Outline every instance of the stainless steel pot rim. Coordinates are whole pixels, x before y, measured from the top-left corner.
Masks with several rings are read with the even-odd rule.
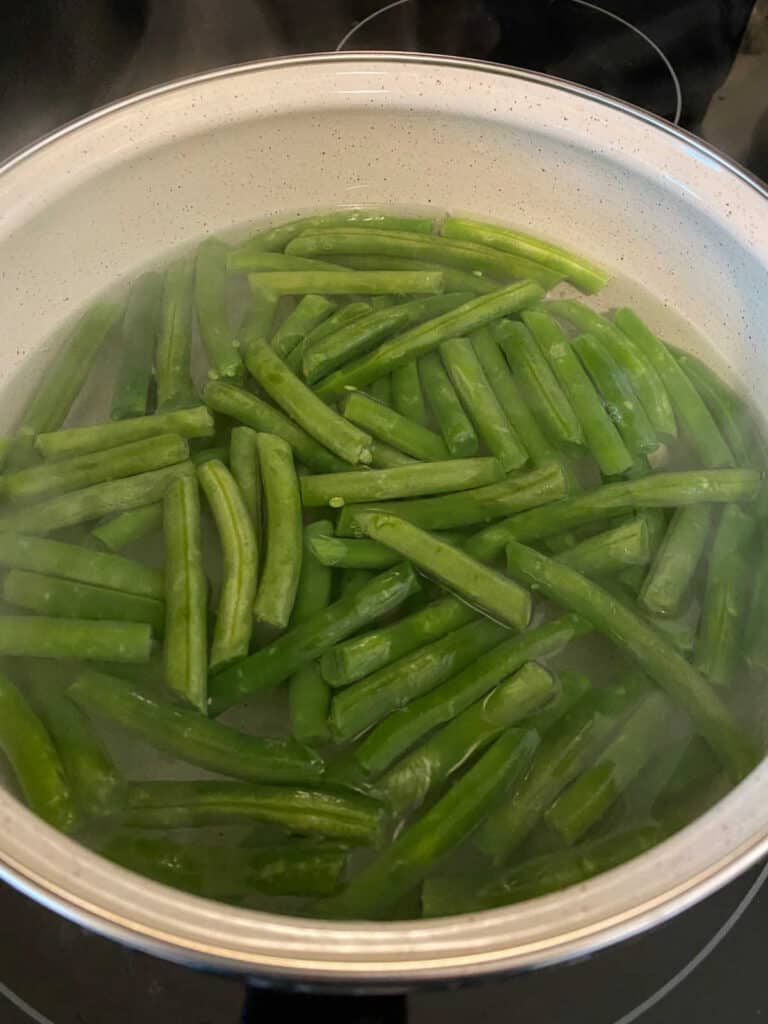
[[[768,852],[768,822],[754,822],[754,809],[762,800],[768,784],[768,765],[765,761],[734,792],[694,824],[635,861],[579,886],[524,904],[473,915],[429,921],[374,923],[324,922],[225,907],[151,882],[109,863],[42,823],[7,792],[0,792],[0,876],[45,905],[112,938],[179,962],[318,984],[372,984],[382,988],[545,965],[587,953],[630,936],[673,915],[723,885]],[[182,91],[215,80],[310,65],[412,65],[506,77],[558,90],[617,111],[675,139],[738,179],[762,199],[768,199],[768,190],[754,176],[699,139],[645,111],[587,88],[547,76],[484,62],[420,54],[351,52],[300,56],[249,63],[194,76],[151,89],[97,110],[55,131],[0,165],[3,176],[47,147],[89,125],[163,94]],[[683,865],[691,843],[729,848],[692,875],[679,872],[676,881],[637,904],[627,892],[632,874],[652,872],[657,865]],[[68,864],[52,878],[26,864],[18,854],[26,848],[35,850],[38,864]],[[732,846],[726,841],[731,828],[717,812],[728,804],[730,821],[751,821],[760,827],[738,826]],[[596,917],[594,907],[608,907]]]

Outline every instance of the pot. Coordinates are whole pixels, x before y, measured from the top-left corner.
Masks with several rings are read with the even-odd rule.
[[[711,344],[706,357],[740,384],[757,405],[768,388],[768,192],[749,174],[692,136],[639,110],[572,84],[491,64],[422,55],[346,54],[277,60],[236,67],[157,88],[89,115],[14,157],[0,171],[0,304],[5,311],[0,374],[5,425],[9,428],[47,354],[46,339],[104,289],[136,276],[149,260],[167,260],[208,232],[222,233],[305,210],[364,205],[464,213],[515,225],[575,249],[617,274],[598,301],[599,309],[630,301],[669,342],[691,349]],[[696,822],[641,857],[581,885],[524,904],[455,918],[382,924],[324,922],[236,909],[172,890],[119,868],[43,824],[7,790],[0,791],[0,875],[10,883],[71,919],[151,953],[196,965],[306,984],[387,988],[540,966],[583,955],[657,924],[725,884],[768,850],[768,765],[764,761],[740,786]]]

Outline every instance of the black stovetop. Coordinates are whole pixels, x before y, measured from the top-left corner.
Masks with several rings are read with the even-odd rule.
[[[532,68],[584,83],[641,105],[700,134],[768,180],[768,0],[548,0],[215,0],[29,0],[4,7],[0,49],[0,153],[6,154],[89,109],[152,84],[218,66],[261,57],[335,49],[391,49],[458,54]],[[339,1024],[350,1020],[453,1024],[513,1019],[524,1024],[670,1024],[681,1021],[697,1024],[768,1022],[768,988],[764,980],[764,940],[768,923],[768,886],[760,890],[761,869],[755,869],[703,903],[652,932],[574,964],[465,988],[340,1002],[331,996],[288,994],[166,963],[110,942],[60,918],[7,887],[0,888],[0,1024],[22,1024],[30,1019],[55,1024],[225,1024],[269,1018],[277,1011],[303,1017],[326,1008]]]

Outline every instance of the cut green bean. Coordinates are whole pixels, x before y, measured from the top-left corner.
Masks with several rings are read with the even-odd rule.
[[[418,459],[429,461],[447,460],[448,452],[442,438],[422,425],[412,422],[393,410],[370,398],[361,392],[353,391],[344,401],[342,407],[345,417],[385,443]]]
[[[378,915],[385,911],[400,897],[419,883],[427,872],[433,869],[444,855],[470,835],[527,768],[538,744],[536,732],[510,729],[501,735],[467,772],[423,817],[400,833],[393,843],[355,877],[333,904],[335,916],[369,917]]]
[[[615,316],[615,323],[639,348],[663,380],[675,412],[687,436],[703,465],[709,469],[735,465],[733,456],[705,403],[663,342],[654,335],[631,309],[620,309]]]
[[[189,447],[186,439],[174,434],[164,434],[101,451],[43,464],[0,476],[0,492],[12,503],[26,503],[43,498],[77,490],[108,481],[121,479],[182,462],[189,457]]]
[[[56,748],[79,810],[85,815],[104,815],[113,813],[122,808],[125,796],[125,782],[91,723],[77,705],[68,698],[61,685],[59,665],[36,660],[27,664],[27,688],[30,693],[33,707],[40,716]],[[52,672],[51,665],[56,665]]]
[[[257,822],[276,824],[297,834],[335,839],[357,845],[378,845],[386,818],[385,807],[370,797],[354,792],[258,785],[232,781],[205,780],[177,782],[157,781],[131,784],[127,794],[127,809],[122,817],[123,825],[142,828],[185,828],[212,825]]]
[[[165,274],[157,344],[155,355],[158,411],[165,412],[196,404],[191,377],[192,318],[194,292],[194,262],[185,258],[170,266]]]
[[[72,832],[77,823],[78,814],[60,757],[45,727],[16,686],[5,675],[0,675],[0,748],[10,764],[25,800],[30,809],[51,825],[64,832]]]
[[[413,361],[396,368],[391,375],[393,398],[393,405],[396,412],[406,419],[425,428],[429,419],[420,380],[417,363]]]
[[[96,551],[63,542],[8,533],[0,534],[0,565],[6,568],[25,570],[103,587],[156,599],[164,599],[163,575],[160,571],[124,557]]]
[[[261,541],[262,511],[262,495],[261,476],[258,453],[257,431],[245,426],[233,427],[231,432],[229,457],[230,469],[239,489],[241,498],[247,510],[253,526],[257,547]]]
[[[324,566],[346,569],[374,569],[379,570],[389,568],[400,560],[400,556],[384,546],[374,541],[334,537],[329,535],[313,537],[309,545],[309,552],[312,558]]]
[[[372,438],[327,406],[296,377],[263,341],[254,340],[249,346],[246,356],[246,364],[249,371],[265,391],[300,427],[335,454],[353,465],[359,462],[367,463],[371,461],[370,443]]]
[[[254,249],[247,243],[229,252],[227,260],[227,269],[231,272],[239,272],[243,273],[268,271],[333,270],[344,270],[346,267],[322,261],[293,256],[280,252],[270,252]]]
[[[520,384],[535,415],[551,441],[558,445],[579,447],[584,444],[584,437],[580,423],[570,403],[528,327],[519,321],[504,320],[493,326],[493,336],[503,350]]]
[[[371,467],[375,469],[389,469],[404,466],[412,465],[416,460],[381,441],[373,440],[370,446],[372,454]]]
[[[679,508],[675,511],[640,592],[639,601],[642,606],[655,615],[675,615],[678,611],[702,556],[712,524],[712,509],[705,504]]]
[[[452,240],[439,236],[423,236],[413,233],[382,231],[368,231],[352,228],[329,228],[317,231],[308,231],[292,241],[286,248],[289,254],[332,259],[339,255],[385,255],[420,259],[471,272],[479,271],[502,280],[521,278],[533,281],[548,290],[562,279],[562,275],[533,260],[470,242]]]
[[[559,501],[567,492],[568,484],[560,463],[550,463],[537,469],[479,488],[435,497],[357,506],[349,505],[342,510],[337,529],[338,534],[343,535],[360,533],[356,521],[359,512],[373,510],[392,513],[426,530],[447,530],[489,521],[505,516],[514,511],[519,512]]]
[[[586,676],[579,672],[565,671],[558,673],[559,686],[553,699],[541,709],[530,715],[526,721],[526,726],[534,728],[542,737],[559,724],[586,694],[593,692],[592,684]]]
[[[657,632],[628,607],[601,588],[578,573],[512,540],[507,547],[507,568],[517,581],[537,587],[544,596],[583,617],[637,661],[639,666],[689,715],[700,733],[709,743],[733,779],[742,779],[754,766],[755,756],[750,744],[733,720],[731,714],[700,673],[691,665]]]
[[[336,304],[322,296],[306,294],[277,330],[271,340],[272,348],[281,358],[285,358],[297,345],[301,344],[314,328],[326,321],[337,308]]]
[[[58,618],[135,622],[149,624],[156,634],[162,634],[165,617],[165,605],[156,598],[127,593],[105,587],[14,569],[7,574],[3,583],[3,598],[10,604],[33,612]]]
[[[443,221],[441,231],[444,237],[480,244],[531,259],[561,274],[584,292],[591,293],[599,291],[609,280],[609,275],[594,264],[566,250],[540,239],[511,229],[466,218],[448,217]]]
[[[559,534],[604,518],[607,514],[618,515],[631,513],[637,508],[673,508],[690,504],[754,501],[759,494],[760,476],[756,471],[741,469],[697,470],[655,474],[642,478],[611,483],[553,503],[544,508],[523,512],[475,534],[466,544],[466,550],[480,560],[492,559],[501,552],[507,541],[531,541]]]
[[[260,689],[277,685],[296,671],[305,663],[321,656],[324,651],[398,606],[412,593],[418,589],[418,579],[408,563],[400,564],[374,578],[354,594],[348,594],[286,633],[271,644],[216,676],[210,683],[211,713],[217,714]]]
[[[454,458],[462,458],[474,455],[478,449],[478,439],[474,428],[460,402],[453,384],[438,354],[431,351],[419,360],[419,370],[423,386],[450,455]]]
[[[271,339],[273,332],[273,328],[277,317],[277,313],[280,297],[273,291],[250,288],[251,305],[243,320],[238,333],[240,344],[241,353],[252,338]]]
[[[215,426],[211,413],[203,405],[192,408],[148,416],[135,417],[127,420],[82,427],[77,427],[39,435],[35,446],[46,459],[64,459],[102,451],[145,439],[171,434],[178,435],[188,439],[214,436]]]
[[[331,374],[316,389],[316,393],[325,401],[338,400],[348,389],[363,387],[400,366],[424,355],[436,348],[440,343],[450,338],[465,335],[492,321],[523,309],[539,300],[542,294],[540,286],[531,281],[522,281],[489,294],[471,299],[455,309],[410,329],[397,337],[385,341],[378,349]]]
[[[348,469],[348,464],[328,450],[281,412],[254,395],[241,388],[222,382],[210,382],[204,390],[204,400],[211,409],[235,419],[257,431],[274,434],[286,441],[294,451],[298,461],[317,472],[333,472]]]
[[[209,364],[208,375],[213,378],[242,379],[243,365],[237,340],[229,318],[227,289],[228,285],[227,262],[229,247],[215,238],[208,238],[199,245],[196,255],[194,277],[194,299],[200,336]]]
[[[150,272],[141,276],[132,286],[127,301],[121,327],[121,344],[122,354],[112,393],[111,418],[117,420],[146,415],[150,388],[153,375],[154,353],[158,330],[160,305],[162,294],[162,278],[160,274]]]
[[[434,218],[404,217],[378,213],[367,209],[335,211],[327,214],[304,216],[262,232],[242,245],[240,250],[248,248],[258,251],[276,251],[284,249],[293,238],[306,231],[345,225],[390,231],[405,231],[430,235],[434,225]]]
[[[210,653],[210,670],[215,672],[248,653],[253,621],[253,610],[258,574],[259,552],[251,519],[235,479],[223,463],[215,458],[198,468],[198,479],[210,506],[217,527],[222,557],[222,581]]]
[[[481,364],[469,340],[465,338],[453,338],[440,344],[440,355],[453,384],[479,435],[489,450],[499,461],[505,471],[509,472],[522,466],[528,459],[527,453],[501,407],[486,377]]]
[[[118,662],[145,662],[149,660],[152,642],[151,629],[147,624],[115,621],[101,622],[77,619],[64,619],[40,616],[2,615],[0,619],[0,655],[47,658],[77,658],[83,660],[110,660]]]
[[[768,541],[765,535],[765,531],[761,530],[761,545],[756,557],[756,567],[750,610],[745,629],[746,662],[754,672],[768,673],[768,630],[764,627],[768,619]]]
[[[332,702],[331,721],[337,741],[349,740],[393,712],[428,693],[451,676],[469,666],[475,659],[503,641],[507,634],[502,626],[484,619],[475,618],[459,628],[385,666],[336,694]]]
[[[253,288],[271,290],[280,295],[305,295],[309,293],[330,295],[433,294],[443,291],[443,279],[440,271],[304,271],[263,272],[249,275],[249,282]]]
[[[310,332],[300,345],[294,348],[287,360],[293,372],[299,373],[302,366],[304,355],[316,345],[344,328],[374,312],[373,306],[369,302],[357,301],[343,306]]]
[[[530,310],[523,313],[523,320],[549,361],[553,371],[570,401],[583,430],[586,443],[604,475],[616,475],[626,472],[632,465],[632,457],[616,427],[607,413],[595,388],[564,333],[554,319],[547,314],[539,311]]]
[[[444,286],[446,293],[456,291],[467,292],[471,294],[486,294],[499,289],[502,285],[497,281],[491,280],[481,272],[469,272],[434,262],[414,258],[364,254],[350,255],[338,255],[333,263],[359,270],[440,270],[443,275]]]
[[[200,528],[200,504],[197,478],[190,476],[171,484],[164,497],[164,522],[166,599],[166,621],[164,651],[165,663],[164,677],[167,686],[204,714],[207,713],[207,636],[206,623],[207,601],[207,583],[202,566]]]
[[[142,539],[160,529],[162,525],[162,504],[158,502],[121,513],[101,523],[91,531],[93,537],[112,552],[116,552],[130,544]]]
[[[646,566],[650,559],[650,546],[647,526],[644,519],[637,517],[624,524],[591,537],[556,555],[558,561],[587,576],[597,576],[608,573],[613,573],[629,566]]]
[[[361,512],[356,517],[356,522],[366,535],[388,546],[410,560],[425,573],[434,578],[489,616],[518,629],[525,629],[530,620],[531,600],[527,592],[498,573],[481,564],[450,544],[394,515],[376,512]]]
[[[450,721],[527,662],[558,653],[572,640],[591,631],[591,626],[577,615],[567,615],[503,641],[474,660],[448,680],[389,716],[376,727],[353,752],[356,762],[370,776],[377,776],[433,729]]]
[[[376,783],[375,793],[391,807],[395,814],[403,814],[419,806],[457,770],[488,746],[507,728],[525,718],[552,698],[556,691],[555,681],[549,672],[534,663],[528,663],[511,678],[503,682],[489,694],[474,704],[396,764]]]
[[[391,406],[392,402],[392,382],[391,375],[387,375],[372,383],[369,388],[370,396],[375,400],[387,406]]]
[[[714,683],[721,685],[732,683],[739,660],[743,654],[744,627],[748,609],[748,545],[756,525],[755,519],[735,504],[724,506],[708,559],[707,579],[701,620],[693,660],[696,667]]]
[[[642,519],[645,524],[648,538],[649,560],[651,564],[657,553],[666,533],[668,522],[668,518],[664,509],[656,508],[647,508],[636,513],[635,518]],[[647,567],[637,566],[625,568],[619,576],[619,580],[631,590],[634,595],[638,595],[647,575]],[[636,479],[627,475],[626,479]]]
[[[93,671],[88,671],[81,674],[67,692],[71,698],[90,715],[109,719],[164,753],[208,770],[247,781],[301,784],[319,779],[323,771],[323,760],[312,751],[294,742],[263,738],[244,733],[206,718],[193,709],[158,703],[130,684]]]

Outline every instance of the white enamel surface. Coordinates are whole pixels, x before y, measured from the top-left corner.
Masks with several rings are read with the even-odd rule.
[[[468,213],[518,226],[578,250],[620,276],[602,303],[633,302],[668,339],[690,347],[706,337],[721,365],[741,381],[759,405],[768,380],[768,202],[756,182],[702,145],[643,114],[563,83],[491,66],[439,58],[354,55],[270,62],[216,74],[155,91],[87,119],[17,158],[0,175],[0,307],[4,312],[0,382],[6,428],[46,355],[45,341],[54,329],[81,311],[96,294],[210,232],[228,233],[251,222],[340,205],[372,205]],[[183,895],[116,868],[44,826],[6,793],[0,794],[0,869],[6,878],[67,914],[115,936],[175,958],[303,978],[395,983],[539,964],[585,952],[661,920],[728,880],[768,847],[768,769],[764,765],[699,822],[634,862],[581,886],[517,907],[436,922],[340,925],[241,911]]]

